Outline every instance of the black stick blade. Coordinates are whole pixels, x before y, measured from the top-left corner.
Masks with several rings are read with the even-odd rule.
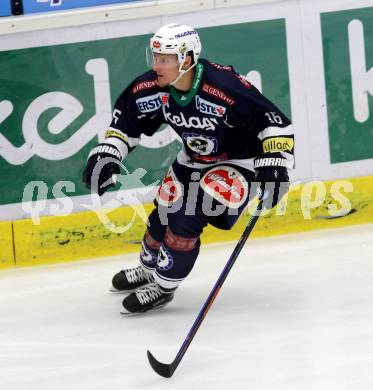
[[[174,372],[176,367],[174,367],[172,363],[170,364],[165,364],[160,362],[154,358],[154,357],[148,349],[147,353],[148,359],[151,366],[155,372],[161,376],[168,378],[172,376]]]

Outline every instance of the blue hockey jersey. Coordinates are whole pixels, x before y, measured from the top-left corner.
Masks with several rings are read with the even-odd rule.
[[[232,162],[252,170],[254,158],[264,153],[279,152],[284,159],[287,168],[292,168],[294,163],[294,143],[293,130],[290,120],[271,102],[266,98],[250,83],[236,72],[232,66],[221,66],[200,58],[195,70],[195,76],[191,90],[187,93],[181,93],[172,86],[162,88],[158,86],[156,73],[151,70],[138,77],[127,87],[116,101],[111,124],[105,135],[106,142],[115,144],[120,150],[123,158],[139,143],[141,134],[151,136],[164,124],[169,124],[182,140],[183,147],[177,158],[180,164],[201,168],[221,162]]]

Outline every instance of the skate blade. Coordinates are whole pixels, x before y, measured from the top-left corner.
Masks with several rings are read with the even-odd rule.
[[[124,308],[120,310],[120,314],[126,317],[127,316],[132,316],[141,315],[145,314],[149,312],[154,312],[152,311],[160,309],[162,308],[168,304],[170,302],[166,302],[159,305],[145,311],[141,312],[134,312],[136,313],[124,311],[125,310]]]

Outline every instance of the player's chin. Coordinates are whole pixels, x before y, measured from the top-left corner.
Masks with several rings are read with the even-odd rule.
[[[157,80],[158,85],[161,87],[165,87],[169,85],[169,81],[167,80],[163,77],[158,77]]]

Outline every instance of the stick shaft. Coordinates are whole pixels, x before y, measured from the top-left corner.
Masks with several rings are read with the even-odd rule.
[[[229,259],[205,302],[188,334],[185,339],[174,360],[171,364],[173,368],[173,372],[176,369],[192,341],[200,326],[207,314],[218,294],[231,269],[236,261],[243,247],[254,227],[259,217],[262,206],[262,201],[260,201],[255,213],[251,217],[247,225]]]

